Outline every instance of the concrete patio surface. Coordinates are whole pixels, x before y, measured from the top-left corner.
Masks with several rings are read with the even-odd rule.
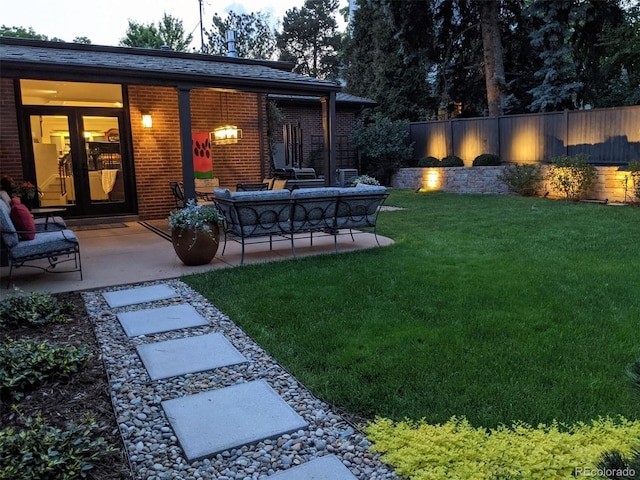
[[[49,273],[26,267],[13,270],[11,289],[6,290],[6,280],[9,271],[9,267],[1,267],[0,272],[2,284],[0,299],[9,294],[14,287],[24,292],[43,292],[56,293],[85,290],[157,280],[163,280],[220,268],[240,266],[241,247],[237,242],[229,241],[222,257],[222,240],[217,255],[210,264],[199,266],[185,266],[175,254],[171,242],[136,222],[126,222],[112,227],[74,230],[80,242],[83,277],[81,281],[79,272],[59,273]],[[269,250],[269,242],[246,245],[245,264],[288,259],[292,258],[290,241],[273,241],[273,250]],[[333,236],[314,234],[312,247],[307,234],[296,238],[295,243],[297,257],[322,254],[335,254]],[[369,233],[357,233],[353,242],[348,234],[338,236],[338,253],[377,247],[375,236]],[[377,235],[381,246],[392,244],[393,240]],[[60,272],[64,271],[65,265],[60,265]],[[43,259],[40,264],[47,265]]]

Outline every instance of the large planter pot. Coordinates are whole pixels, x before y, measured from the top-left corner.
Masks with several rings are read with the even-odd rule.
[[[217,251],[219,243],[219,226],[216,224],[211,224],[211,232],[201,231],[195,231],[190,229],[172,228],[172,241],[176,254],[184,264],[190,266],[203,265],[211,262]]]

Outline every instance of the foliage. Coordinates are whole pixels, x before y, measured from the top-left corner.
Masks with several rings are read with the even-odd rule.
[[[269,14],[263,13],[239,14],[230,11],[224,19],[216,13],[213,17],[213,29],[205,32],[208,39],[205,53],[216,55],[228,55],[228,46],[226,40],[227,30],[236,32],[235,50],[238,57],[260,59],[272,59],[276,49],[275,31],[271,28]]]
[[[352,94],[373,99],[379,104],[373,109],[394,120],[405,119],[412,121],[422,120],[428,116],[427,112],[437,109],[437,102],[433,97],[425,80],[427,73],[423,55],[406,56],[402,48],[402,44],[398,36],[397,26],[392,23],[384,7],[385,2],[381,0],[362,2],[354,14],[354,19],[350,27],[350,36],[345,47],[344,76],[346,83],[345,91]],[[429,35],[423,29],[428,24],[422,24],[420,30],[425,38]],[[420,6],[416,13],[426,10]]]
[[[407,160],[411,158],[413,150],[413,144],[407,146],[408,132],[408,122],[398,120],[394,121],[380,114],[376,114],[367,119],[363,117],[358,119],[352,133],[352,142],[362,156],[363,160],[363,169],[367,175],[380,179],[385,184],[389,184],[391,176],[397,168],[405,165]]]
[[[640,202],[640,161],[633,161],[629,163],[630,176],[632,181],[633,194]]]
[[[418,167],[436,167],[441,166],[440,160],[435,157],[429,156],[428,156],[421,158],[418,162]]]
[[[94,430],[99,426],[87,415],[83,422],[78,425],[71,423],[63,430],[48,424],[40,413],[35,418],[22,416],[25,428],[17,431],[14,427],[6,427],[0,430],[0,479],[48,479],[71,480],[86,477],[93,468],[92,462],[98,459],[102,452],[111,453],[114,447],[108,446],[103,438],[92,439]]]
[[[455,155],[448,155],[441,160],[440,165],[443,167],[463,167],[464,165],[464,161],[459,157]]]
[[[604,453],[602,459],[598,465],[598,471],[603,473],[605,477],[614,480],[640,480],[640,447],[631,452],[630,456],[627,460],[624,455],[618,450],[614,450]]]
[[[324,79],[337,80],[338,76],[338,52],[341,48],[342,40],[337,30],[337,23],[335,17],[339,4],[338,0],[305,0],[304,4],[299,10],[296,6],[287,11],[283,19],[282,31],[276,35],[276,43],[280,53],[280,60],[295,62],[294,72],[311,77]]]
[[[564,195],[565,199],[576,201],[580,200],[592,187],[595,183],[597,178],[597,172],[594,166],[588,163],[586,155],[582,154],[578,154],[573,156],[564,155],[553,158],[547,175],[547,179],[553,189]]]
[[[157,28],[153,22],[146,25],[130,20],[128,22],[128,27],[124,37],[120,41],[120,46],[151,48],[158,49],[165,46],[174,51],[185,52],[187,51],[192,40],[192,34],[186,34],[181,20],[165,13],[159,23]]]
[[[392,246],[341,254],[340,261],[324,256],[249,266],[242,269],[221,269],[184,278],[186,282],[205,295],[321,398],[355,415],[372,419],[376,414],[396,420],[425,418],[430,423],[444,423],[454,415],[465,415],[473,425],[493,428],[519,419],[533,425],[554,420],[571,423],[607,416],[640,420],[637,399],[632,397],[622,369],[640,355],[640,319],[638,235],[640,208],[602,208],[598,205],[511,196],[420,193],[407,189],[392,189],[385,204],[403,209],[378,214],[377,233],[394,239]],[[351,239],[338,237],[338,250]],[[616,248],[611,249],[611,232],[615,232]]]
[[[4,344],[0,345],[0,398],[5,399],[10,398],[17,400],[23,397],[25,392],[46,381],[56,379],[63,379],[76,372],[82,363],[92,356],[85,345],[75,346],[58,346],[45,342],[34,342],[27,339],[19,340],[8,339]]]
[[[533,164],[515,164],[507,167],[497,178],[508,186],[509,191],[524,196],[534,196],[538,194],[541,184],[544,179],[539,165]]]
[[[73,306],[73,305],[67,302],[59,302],[52,294],[32,292],[27,295],[14,295],[6,298],[0,301],[0,327],[4,327],[13,328],[21,326],[41,326],[50,323],[62,323],[66,322]]]
[[[359,184],[371,185],[376,186],[380,186],[380,182],[375,178],[371,177],[367,175],[361,175],[356,177],[355,177],[351,183],[352,186],[356,186]]]
[[[626,371],[627,375],[631,381],[632,387],[640,399],[640,359],[637,359],[635,362],[627,366]]]
[[[501,164],[500,156],[488,153],[484,153],[477,156],[473,161],[472,166],[497,166]]]
[[[629,421],[622,417],[618,419],[602,418],[586,423],[580,422],[574,425],[566,425],[556,422],[549,425],[541,424],[534,428],[523,422],[515,422],[511,427],[501,426],[494,429],[475,428],[464,418],[453,417],[443,425],[430,425],[423,420],[416,422],[408,420],[394,424],[390,419],[378,418],[364,429],[369,439],[374,443],[372,450],[383,453],[382,460],[393,466],[396,473],[411,479],[423,480],[449,478],[467,479],[532,478],[543,480],[570,479],[590,470],[594,471],[603,451],[614,448],[629,453],[640,435],[640,421]]]
[[[186,229],[211,232],[210,224],[218,224],[223,220],[217,209],[209,205],[197,205],[194,199],[189,199],[185,207],[181,209],[172,210],[168,218],[169,227],[174,228]]]

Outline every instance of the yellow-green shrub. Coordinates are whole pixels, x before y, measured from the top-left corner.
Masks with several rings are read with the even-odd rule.
[[[364,429],[373,445],[372,449],[383,454],[381,459],[394,468],[397,473],[412,480],[460,479],[479,480],[500,478],[550,480],[575,478],[575,474],[588,469],[595,470],[605,451],[615,449],[627,455],[640,444],[640,421],[629,421],[621,417],[616,420],[605,418],[569,426],[557,423],[550,425],[539,425],[536,429],[521,422],[491,430],[471,426],[465,418],[454,417],[443,425],[430,425],[423,420],[418,422],[408,421],[396,423],[380,417]]]

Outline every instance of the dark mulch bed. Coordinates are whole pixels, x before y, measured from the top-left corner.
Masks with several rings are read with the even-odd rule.
[[[110,398],[107,377],[91,322],[88,317],[80,293],[56,294],[58,300],[72,302],[75,306],[69,321],[63,324],[55,324],[37,328],[23,328],[0,331],[0,343],[7,337],[17,339],[25,337],[44,340],[57,344],[87,345],[93,354],[82,370],[66,380],[47,384],[30,393],[16,404],[23,415],[34,417],[39,411],[49,424],[64,429],[68,422],[81,423],[87,411],[95,421],[98,427],[94,430],[95,436],[100,436],[117,449],[115,453],[102,456],[100,460],[94,463],[94,469],[90,470],[87,478],[97,480],[132,479],[123,443],[121,438]],[[0,403],[0,425],[12,425],[22,429],[21,419],[12,410],[9,403]]]

